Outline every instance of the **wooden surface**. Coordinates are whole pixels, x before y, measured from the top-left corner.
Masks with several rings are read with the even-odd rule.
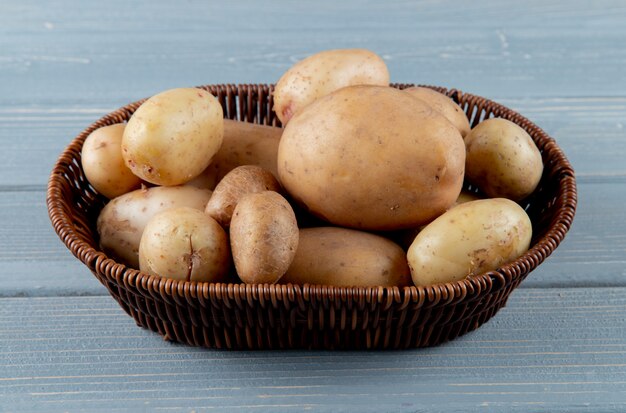
[[[2,0],[0,12],[0,411],[225,411],[489,411],[626,411],[626,168],[622,160],[626,154],[626,4],[622,1],[411,1],[217,2],[113,1],[105,2]],[[366,47],[384,56],[394,81],[448,86],[489,97],[522,112],[556,139],[576,168],[580,200],[574,226],[562,246],[512,294],[508,304],[491,322],[463,338],[434,349],[397,352],[232,352],[203,350],[168,344],[159,337],[136,327],[89,272],[64,248],[50,227],[45,208],[45,184],[56,157],[77,133],[103,114],[126,103],[172,87],[214,83],[274,83],[291,64],[314,51],[343,47]]]

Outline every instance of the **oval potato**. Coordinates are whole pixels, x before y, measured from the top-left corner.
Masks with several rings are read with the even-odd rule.
[[[404,286],[411,285],[411,279],[405,253],[398,245],[383,237],[361,231],[337,227],[301,228],[299,244],[294,259],[286,273],[280,281],[281,284],[311,284],[341,286]]]
[[[182,184],[194,178],[207,168],[212,158],[221,146],[223,137],[223,110],[217,99],[208,92],[197,88],[178,88],[162,92],[148,99],[136,110],[129,120],[122,139],[122,154],[127,166],[139,177],[153,184],[170,186]]]
[[[465,113],[460,106],[447,96],[432,89],[424,87],[412,87],[410,88],[404,89],[404,91],[425,102],[451,122],[459,131],[464,138],[470,131],[470,123]]]
[[[425,228],[427,224],[418,227],[401,230],[396,233],[392,234],[391,239],[399,244],[403,249],[408,249],[415,239],[421,230]],[[454,203],[450,208],[454,207],[461,204],[472,201],[482,199],[478,194],[464,190],[462,190],[457,199]]]
[[[462,188],[465,163],[465,147],[461,135],[451,123],[425,103],[399,90],[390,87],[368,86],[351,86],[339,90],[316,101],[295,115],[284,130],[279,146],[278,157],[279,181],[295,200],[302,203],[314,214],[336,225],[368,230],[390,230],[415,227],[428,222],[445,211],[457,198]]]
[[[230,263],[230,250],[227,235],[219,224],[213,219],[197,209],[186,207],[180,207],[161,212],[150,219],[145,228],[142,235],[139,248],[140,270],[149,274],[184,281],[213,282],[221,282],[226,280]]]
[[[244,165],[257,165],[270,172],[278,178],[277,165],[277,156],[279,143],[283,129],[276,127],[226,119],[224,119],[224,135],[222,145],[213,158],[209,166],[196,178],[186,184],[208,189],[214,189],[224,176],[237,167]]]
[[[502,118],[492,118],[484,121],[477,125],[465,138],[465,143],[467,152],[466,161],[466,176],[468,180],[474,183],[487,195],[494,198],[501,197],[517,201],[524,199],[535,190],[541,178],[543,171],[543,164],[541,154],[529,134],[517,124]]]
[[[233,213],[230,228],[231,249],[236,270],[239,277],[244,283],[266,283],[271,284],[277,282],[287,270],[296,252],[298,244],[298,228],[295,215],[289,203],[278,193],[271,191],[249,194],[240,199]]]
[[[234,210],[239,200],[248,194],[266,191],[272,191],[279,192],[281,189],[280,185],[272,173],[256,165],[246,165],[235,168],[230,172],[218,183],[209,200],[206,207],[205,212],[225,228],[229,227]]]
[[[273,94],[274,98],[274,112],[285,126],[294,114],[317,99],[343,87],[355,85],[372,85],[389,86],[389,74],[385,62],[377,54],[365,49],[338,49],[323,51],[312,55],[297,63],[286,72],[278,81]]]
[[[140,187],[141,181],[126,165],[122,156],[121,145],[125,124],[121,123],[102,127],[94,131],[85,139],[81,153],[81,163],[86,177],[89,182],[96,190],[107,198],[111,199]]]
[[[179,186],[177,187],[155,187],[133,191],[116,198],[109,202],[100,213],[97,222],[97,229],[100,239],[100,246],[105,253],[113,258],[134,268],[139,270],[139,259],[138,255],[141,236],[146,225],[151,218],[158,213],[168,209],[185,206],[204,211],[212,191],[191,187]]]
[[[424,228],[417,236],[406,254],[415,286],[424,286],[461,280],[467,277],[495,269],[516,259],[528,250],[532,235],[532,224],[526,212],[515,202],[502,198],[494,198],[467,202],[452,208]]]

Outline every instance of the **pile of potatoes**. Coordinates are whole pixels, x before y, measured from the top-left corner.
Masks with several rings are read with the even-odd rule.
[[[225,120],[221,105],[212,94],[197,88],[172,89],[155,95],[140,106],[127,123],[102,127],[87,137],[82,149],[82,167],[92,187],[110,200],[98,216],[97,227],[101,249],[120,262],[150,274],[186,281],[265,283],[319,284],[341,286],[422,286],[459,280],[497,268],[521,256],[530,246],[532,223],[518,203],[534,191],[544,171],[541,155],[530,136],[516,124],[501,118],[487,119],[472,129],[464,112],[453,100],[429,88],[417,87],[400,90],[389,86],[389,74],[383,59],[366,49],[326,50],[298,62],[281,77],[274,90],[274,112],[285,128]],[[481,191],[469,194],[461,190],[466,179]]]

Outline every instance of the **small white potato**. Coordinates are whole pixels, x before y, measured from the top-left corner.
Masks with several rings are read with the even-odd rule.
[[[383,59],[371,51],[364,49],[338,49],[323,51],[312,55],[297,63],[284,74],[277,83],[274,92],[274,112],[285,126],[293,115],[303,108],[317,99],[343,87],[355,85],[370,85],[389,86],[389,72]]]
[[[205,212],[219,223],[225,228],[229,228],[232,215],[239,200],[248,194],[266,191],[272,191],[279,192],[282,188],[272,173],[256,165],[243,165],[234,169],[225,176],[217,185],[206,207]]]
[[[541,154],[529,134],[519,126],[512,122],[502,118],[491,118],[480,123],[465,137],[466,153],[466,178],[477,186],[488,196],[493,198],[500,197],[506,198],[516,201],[522,200],[535,190],[541,178],[543,171],[543,164]]]
[[[392,239],[400,245],[403,249],[408,249],[415,239],[415,238],[420,231],[425,228],[427,224],[417,227],[398,231],[392,235]],[[458,205],[468,202],[480,199],[483,199],[476,194],[477,193],[462,190],[457,199],[454,203],[450,208],[452,208]]]
[[[81,163],[86,177],[89,182],[96,190],[107,198],[111,199],[140,187],[142,181],[126,166],[122,156],[121,145],[125,124],[121,123],[98,128],[85,139],[81,153]]]
[[[142,235],[139,250],[140,270],[147,273],[177,280],[205,282],[221,282],[226,280],[230,262],[230,250],[226,233],[216,221],[201,211],[187,207],[181,207],[167,210],[156,215],[148,222]]]
[[[196,88],[179,88],[165,91],[150,98],[139,107],[129,120],[122,139],[122,154],[125,161],[134,174],[153,184],[171,186],[185,183],[196,177],[207,168],[212,158],[221,146],[223,137],[223,110],[216,98],[206,91]]]
[[[291,263],[298,247],[298,228],[295,215],[288,201],[279,194],[272,191],[248,194],[239,200],[232,217],[230,228],[230,239],[233,258],[238,277],[245,283],[276,283],[283,275]]]
[[[128,264],[131,268],[139,269],[139,259],[138,255],[140,240],[145,226],[152,217],[160,212],[177,207],[190,207],[203,212],[211,195],[211,191],[192,187],[178,186],[176,187],[157,187],[135,190],[114,199],[107,204],[100,213],[97,222],[97,229],[100,239],[100,246],[106,254],[122,263]]]
[[[502,198],[495,198],[467,202],[456,206],[446,212],[429,224],[418,234],[408,250],[407,257],[413,281],[416,286],[424,286],[461,280],[469,276],[483,273],[497,268],[516,259],[528,250],[532,235],[532,224],[526,212],[515,202]]]
[[[412,87],[403,90],[406,92],[430,105],[435,110],[441,114],[453,124],[459,131],[464,138],[470,131],[470,123],[465,113],[460,106],[447,96],[432,89],[424,87]]]

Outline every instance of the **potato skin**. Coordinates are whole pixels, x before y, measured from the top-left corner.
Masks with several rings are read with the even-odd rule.
[[[148,182],[159,185],[170,186],[182,184],[198,176],[209,164],[212,158],[221,146],[223,137],[223,110],[216,98],[204,90],[195,88],[180,88],[164,91],[150,98],[142,104],[130,118],[124,132],[122,143],[122,154],[127,166],[138,176]]]
[[[365,49],[337,49],[319,52],[302,60],[289,69],[277,82],[274,92],[274,112],[285,126],[294,114],[317,99],[343,87],[355,85],[370,85],[389,86],[389,73],[385,63],[377,54]]]
[[[407,250],[413,242],[415,238],[420,231],[425,228],[427,224],[418,227],[401,230],[391,235],[390,239],[399,244],[403,249]],[[457,199],[454,203],[450,208],[454,207],[461,204],[472,201],[482,199],[480,196],[473,192],[462,190]]]
[[[405,253],[398,245],[383,237],[360,231],[337,227],[301,228],[299,245],[295,256],[287,272],[280,281],[281,284],[311,284],[341,286],[404,286],[411,285],[411,279]]]
[[[191,187],[179,186],[177,187],[155,187],[133,191],[116,198],[109,202],[102,210],[97,220],[97,229],[100,239],[100,246],[105,253],[120,262],[126,264],[132,268],[139,269],[139,259],[138,255],[141,236],[146,225],[151,218],[158,213],[168,209],[185,206],[203,211],[211,195],[211,191]]]
[[[272,173],[256,165],[244,165],[236,168],[231,171],[219,182],[212,194],[206,207],[205,212],[225,228],[229,227],[234,210],[239,200],[248,194],[266,191],[271,191],[280,192],[281,187]]]
[[[81,153],[81,163],[86,177],[89,182],[96,190],[107,198],[111,199],[140,187],[142,181],[126,166],[122,156],[121,145],[125,124],[121,123],[102,127],[92,132],[84,142]]]
[[[336,225],[368,230],[390,230],[415,227],[428,222],[445,211],[457,198],[462,188],[465,163],[465,149],[462,137],[456,128],[442,116],[425,103],[397,89],[377,86],[354,86],[341,89],[316,101],[294,116],[285,129],[279,145],[278,158],[279,180],[293,198],[306,206],[314,214]]]
[[[295,215],[287,200],[277,193],[272,191],[249,194],[241,198],[236,207],[231,221],[230,232],[231,249],[236,270],[239,277],[245,283],[271,284],[277,282],[287,270],[296,252],[299,236],[297,223]]]
[[[470,124],[465,113],[458,104],[455,103],[451,98],[432,89],[424,87],[412,87],[403,90],[406,92],[430,105],[435,110],[440,113],[454,125],[464,138],[470,131]]]
[[[282,128],[224,119],[224,135],[222,145],[213,158],[209,166],[196,178],[186,184],[207,189],[213,189],[227,174],[238,166],[247,165],[256,165],[271,172],[274,176],[278,178],[277,165],[277,156],[279,143],[283,130]]]
[[[528,250],[532,235],[532,223],[524,210],[515,202],[502,198],[495,198],[467,202],[452,208],[424,228],[417,236],[407,252],[407,257],[411,271],[413,281],[416,286],[424,286],[461,280],[469,276],[492,270],[516,259]]]
[[[149,274],[184,281],[213,282],[221,282],[226,280],[230,263],[230,250],[227,235],[220,225],[213,219],[197,209],[186,207],[181,207],[164,211],[154,216],[147,224],[141,238],[139,249],[140,270]]]
[[[466,136],[465,141],[467,151],[466,164],[466,175],[468,180],[476,184],[489,197],[502,197],[517,201],[524,199],[535,190],[541,178],[543,171],[543,164],[541,154],[532,139],[526,131],[514,123],[502,118],[492,118],[484,121],[479,124]]]

